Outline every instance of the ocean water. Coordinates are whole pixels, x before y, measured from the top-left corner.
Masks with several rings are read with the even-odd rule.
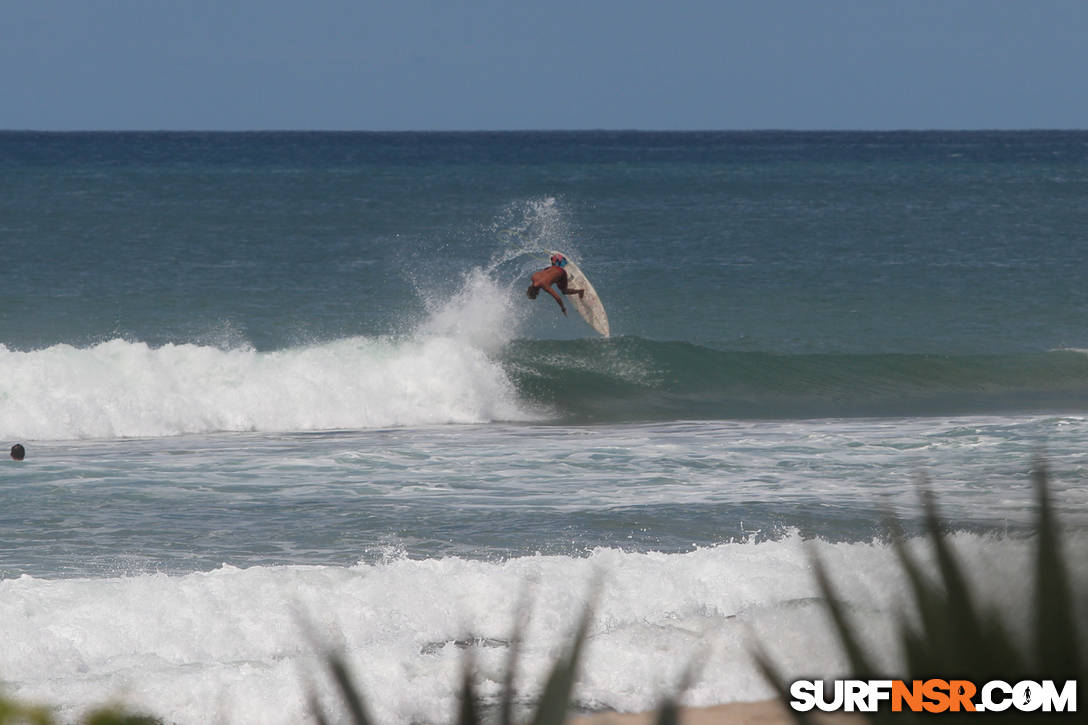
[[[1088,132],[835,133],[578,133],[430,134],[278,133],[0,134],[0,444],[24,443],[27,460],[0,464],[0,690],[25,700],[55,703],[66,718],[116,697],[179,724],[306,722],[308,688],[336,703],[320,659],[327,647],[342,650],[379,721],[445,723],[453,715],[464,657],[472,654],[485,696],[495,698],[521,597],[532,601],[519,685],[529,703],[596,585],[600,589],[576,702],[584,710],[652,708],[697,657],[704,663],[685,701],[696,705],[770,697],[749,655],[758,641],[793,675],[843,671],[811,574],[810,554],[823,557],[873,656],[891,668],[900,656],[892,636],[906,596],[882,522],[889,513],[919,531],[919,480],[927,480],[978,590],[1012,616],[1027,617],[1036,504],[1028,472],[1037,455],[1051,468],[1054,503],[1074,553],[1088,548],[1088,288]],[[605,340],[546,296],[526,299],[528,278],[557,247],[581,264],[606,305],[614,336]],[[1073,556],[1078,592],[1088,595],[1088,557]]]

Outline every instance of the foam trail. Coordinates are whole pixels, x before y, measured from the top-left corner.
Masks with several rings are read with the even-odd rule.
[[[603,575],[603,593],[597,605],[576,697],[583,706],[631,711],[650,709],[708,643],[705,664],[685,701],[693,705],[756,700],[772,696],[748,655],[753,636],[766,646],[788,676],[841,673],[846,663],[829,631],[826,611],[817,599],[806,548],[796,533],[778,541],[729,543],[681,554],[635,553],[600,548],[583,557],[531,556],[491,562],[451,558],[419,560],[394,558],[372,565],[231,568],[174,577],[158,574],[106,579],[43,580],[25,576],[0,582],[0,678],[17,698],[59,703],[66,718],[115,695],[180,725],[217,721],[266,724],[301,722],[307,717],[303,687],[311,680],[329,705],[339,702],[304,631],[343,651],[379,722],[445,722],[454,711],[465,642],[472,642],[484,697],[496,698],[519,591],[531,582],[532,612],[523,655],[521,687],[526,695],[536,694],[580,612],[594,579]],[[878,664],[896,662],[894,614],[909,598],[893,553],[885,543],[815,543],[839,593]],[[952,539],[977,590],[1015,622],[1029,622],[1031,542],[957,534]],[[1086,559],[1070,557],[1083,591]]]
[[[534,414],[517,399],[516,391],[494,356],[517,325],[505,291],[477,272],[454,298],[436,306],[414,334],[401,339],[357,337],[278,351],[257,351],[247,347],[226,350],[198,344],[169,344],[154,348],[145,343],[116,339],[80,349],[66,344],[29,352],[15,351],[0,345],[0,438],[40,440],[159,436],[226,431],[297,431],[531,419]]]

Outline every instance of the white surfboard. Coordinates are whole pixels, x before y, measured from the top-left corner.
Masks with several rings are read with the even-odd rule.
[[[549,254],[561,254],[568,260],[564,268],[568,276],[568,287],[575,289],[585,289],[584,296],[572,295],[566,297],[572,304],[586,322],[605,338],[610,337],[610,328],[606,312],[593,286],[578,266],[564,253],[552,250]]]

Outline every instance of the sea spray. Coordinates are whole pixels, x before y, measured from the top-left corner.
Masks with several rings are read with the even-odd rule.
[[[414,331],[418,340],[438,337],[455,339],[467,343],[470,347],[492,356],[499,354],[508,343],[515,338],[526,311],[509,287],[503,287],[483,269],[473,267],[463,278],[460,288],[453,295],[437,297],[426,288],[420,291],[428,311],[427,319]]]
[[[492,260],[492,267],[517,256],[532,255],[546,259],[550,249],[561,248],[572,253],[576,251],[569,211],[553,196],[520,200],[507,204],[489,228],[489,233],[502,243]]]

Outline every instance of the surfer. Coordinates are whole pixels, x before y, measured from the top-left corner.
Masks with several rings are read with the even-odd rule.
[[[20,461],[25,458],[25,449],[23,445],[17,443],[11,447],[10,455],[13,460]]]
[[[534,273],[531,278],[531,283],[527,290],[528,299],[535,300],[542,288],[546,291],[556,300],[565,316],[567,312],[564,304],[561,298],[552,287],[553,283],[565,295],[576,294],[580,297],[584,296],[584,289],[578,289],[568,288],[568,275],[564,268],[568,262],[562,254],[552,254],[551,259],[551,266]]]

